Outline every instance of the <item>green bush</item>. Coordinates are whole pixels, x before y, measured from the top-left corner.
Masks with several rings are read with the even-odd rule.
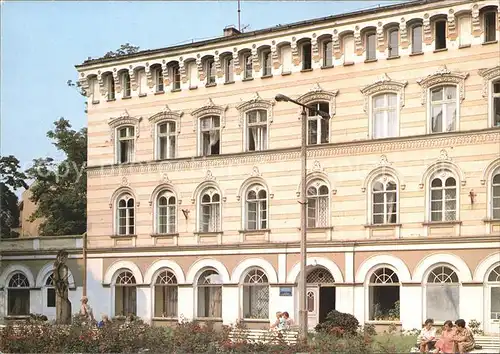
[[[353,336],[356,335],[359,325],[359,321],[352,315],[334,310],[329,312],[324,322],[319,324],[315,328],[316,332],[334,334],[338,336],[349,335]]]

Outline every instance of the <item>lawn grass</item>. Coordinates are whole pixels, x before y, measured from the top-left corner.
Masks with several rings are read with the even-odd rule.
[[[374,336],[373,347],[376,352],[382,352],[386,353],[388,352],[403,353],[409,353],[411,348],[416,346],[417,336],[412,336],[396,334],[389,334],[386,333],[382,334],[378,334]]]

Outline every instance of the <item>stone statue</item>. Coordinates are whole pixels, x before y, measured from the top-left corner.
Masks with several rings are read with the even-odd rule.
[[[53,273],[54,284],[56,291],[56,324],[71,324],[71,303],[68,298],[69,280],[69,273],[68,268],[66,264],[68,258],[68,254],[65,250],[60,250],[57,255],[56,259],[54,263],[54,269]]]

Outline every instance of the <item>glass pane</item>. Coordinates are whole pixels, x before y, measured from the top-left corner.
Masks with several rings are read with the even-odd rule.
[[[366,53],[367,57],[365,57],[369,60],[377,58],[376,57],[376,37],[374,33],[370,34],[368,34],[366,38]]]
[[[443,91],[444,91],[443,87],[442,87],[435,89],[431,90],[431,99],[433,102],[437,101],[441,101],[443,98]]]
[[[460,318],[459,305],[459,285],[452,284],[436,285],[428,284],[426,288],[426,304],[427,314],[432,314],[433,320],[443,322],[451,318],[454,319]]]
[[[378,95],[373,98],[374,109],[375,108],[380,108],[385,106],[385,95],[381,94],[383,95]]]
[[[412,53],[418,53],[422,52],[422,25],[418,25],[413,27],[412,32]]]
[[[398,36],[399,34],[397,30],[394,30],[390,32],[389,39],[389,57],[398,56]]]
[[[491,319],[498,320],[500,320],[500,287],[496,286],[491,288]]]
[[[432,119],[431,132],[442,132],[443,130],[443,118],[442,105],[440,104],[436,104],[432,106]]]

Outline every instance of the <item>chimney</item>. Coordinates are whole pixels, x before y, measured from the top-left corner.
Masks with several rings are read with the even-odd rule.
[[[242,33],[233,26],[234,25],[228,25],[230,26],[226,26],[223,31],[224,35],[224,37],[227,37],[237,35]]]

